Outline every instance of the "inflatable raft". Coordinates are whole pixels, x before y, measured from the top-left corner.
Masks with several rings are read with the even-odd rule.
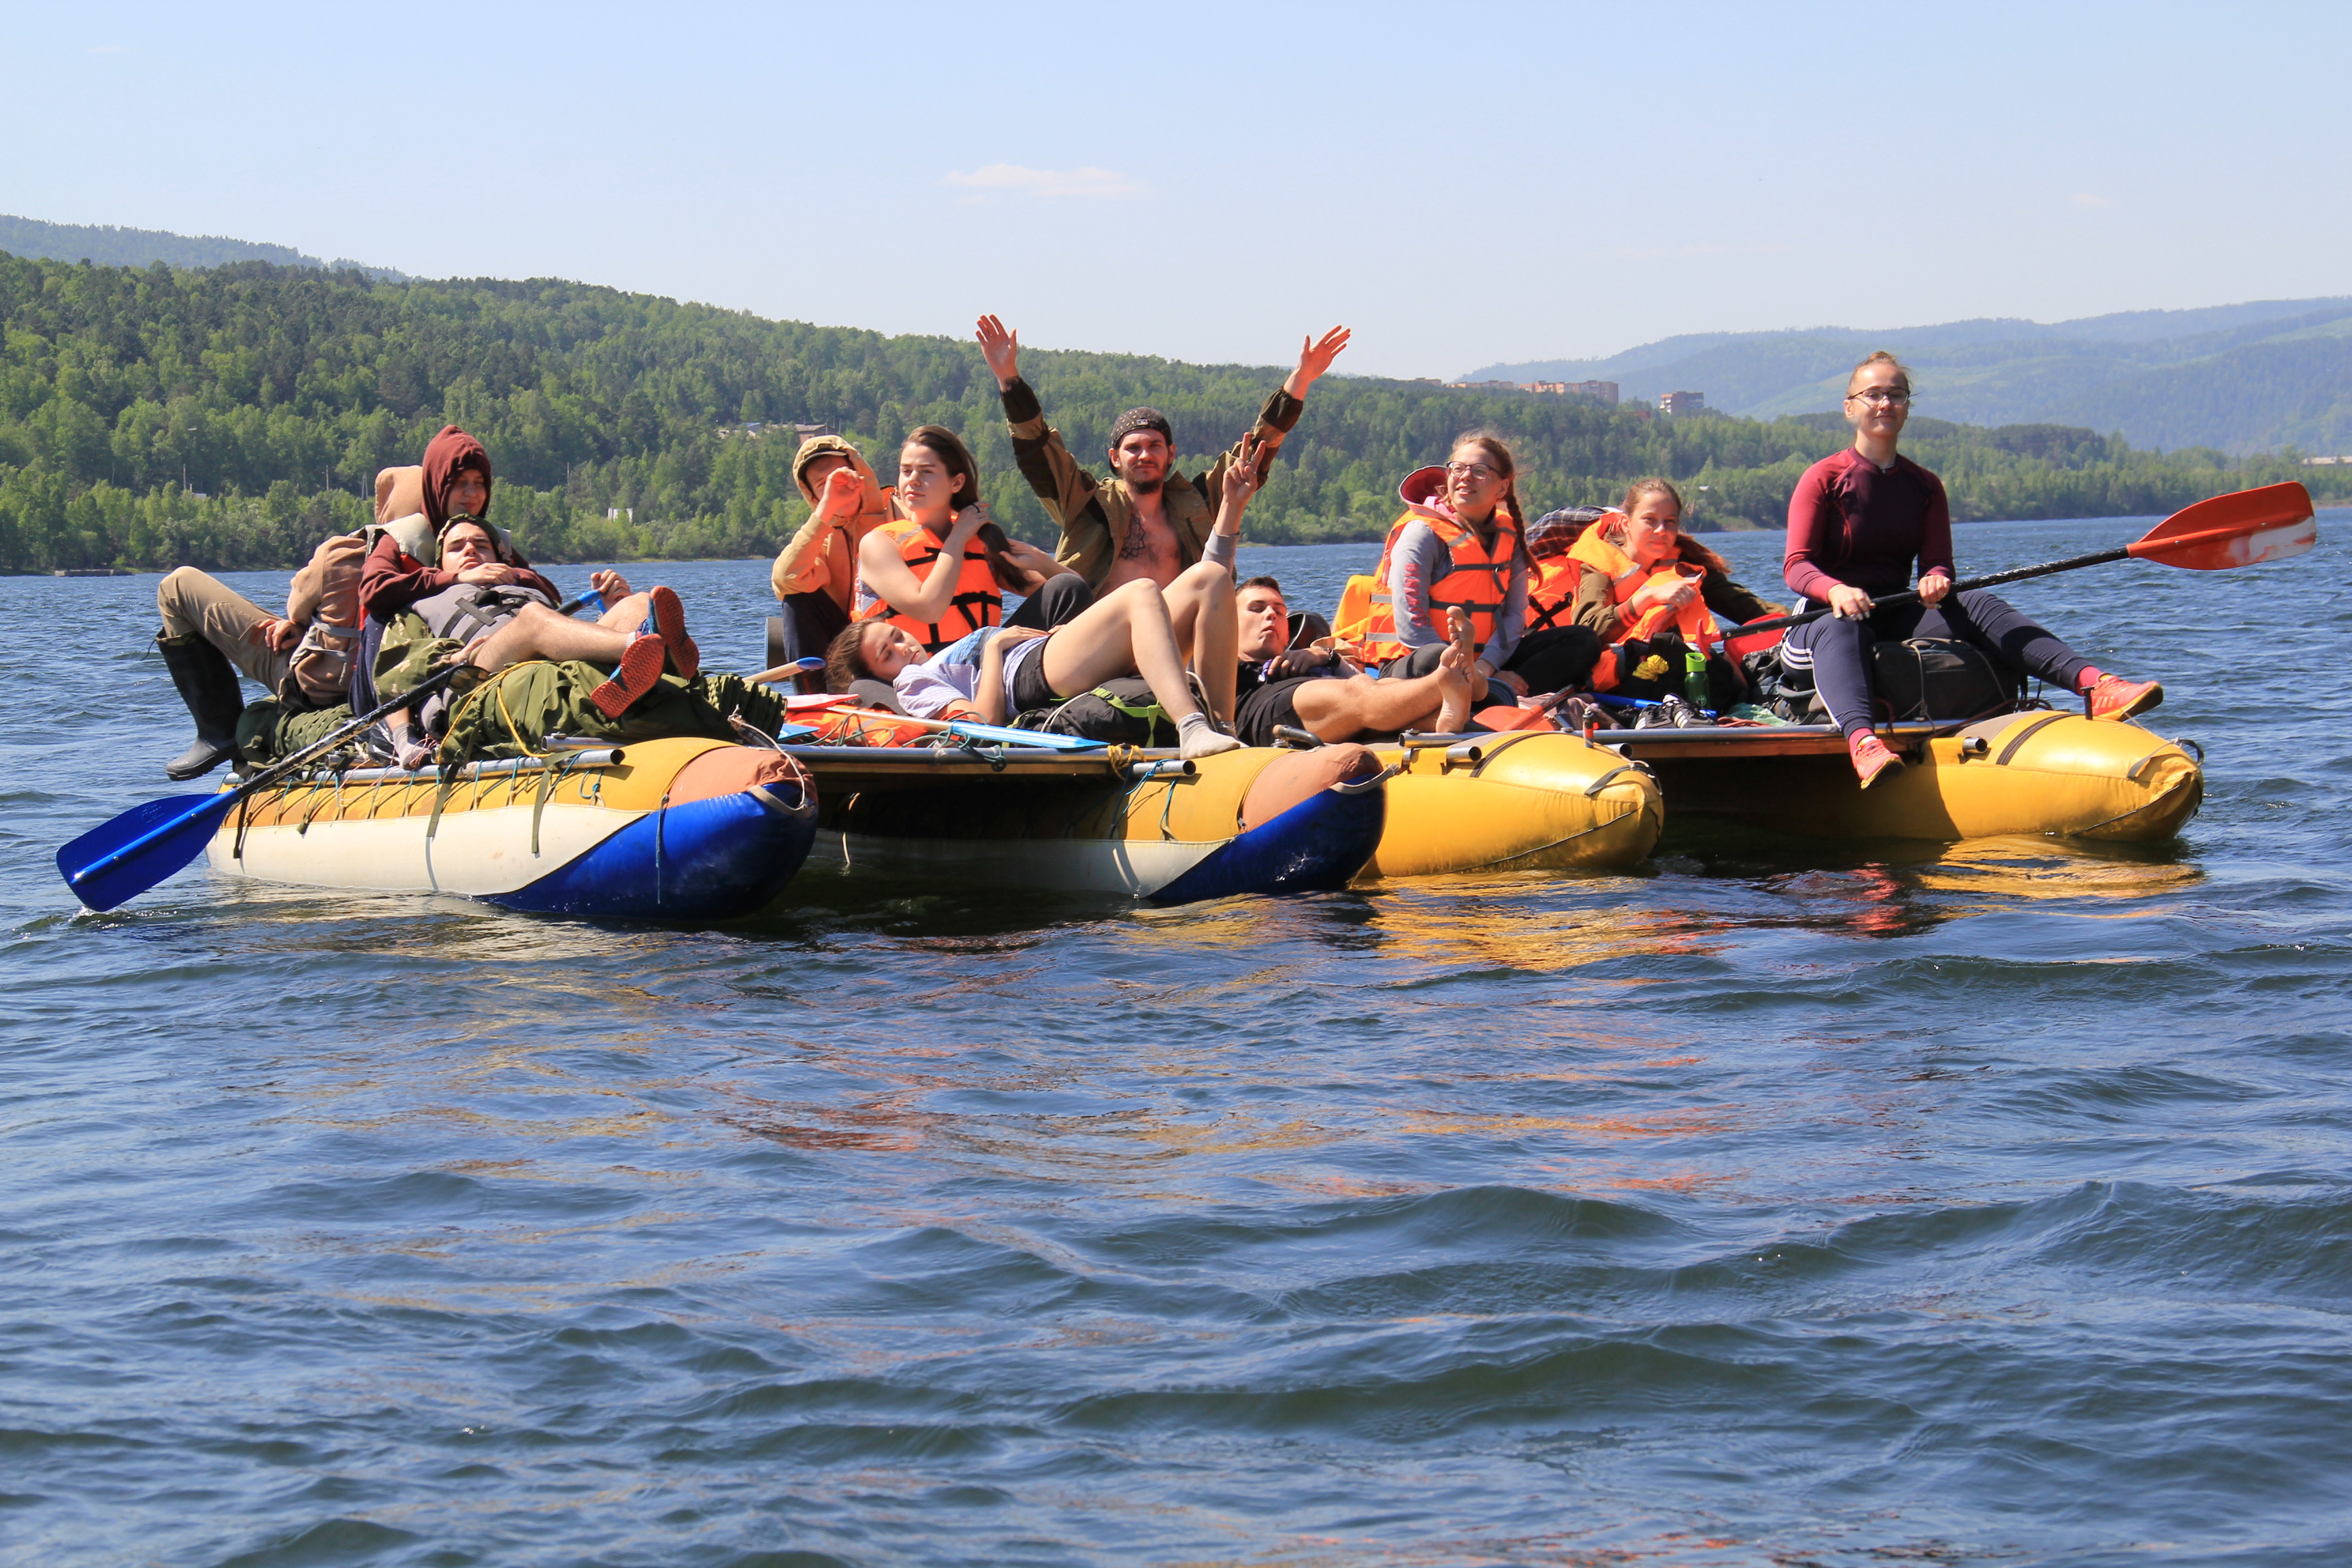
[[[1841,733],[1832,725],[1745,728],[1693,727],[1600,732],[1599,743],[1653,772],[1675,816],[1712,816],[1808,837],[1955,840],[2013,835],[2064,836],[2122,842],[2156,841],[2176,834],[2202,803],[2202,770],[2192,742],[2168,742],[2135,724],[2094,721],[2069,711],[2015,712],[1963,725],[1916,722],[1881,726],[1877,732],[1906,763],[1901,773],[1865,791],[1858,787]]]
[[[918,877],[927,883],[1127,895],[1167,905],[1244,894],[1281,894],[1343,889],[1370,862],[1384,826],[1386,772],[1365,748],[1349,746],[1296,752],[1258,747],[1186,763],[1171,752],[1117,747],[1071,752],[945,739],[877,714],[819,715],[814,721],[834,743],[786,745],[784,752],[809,770],[823,802],[814,865],[852,875]]]
[[[1377,746],[1323,747],[1334,755],[1313,763],[1285,763],[1284,769],[1328,770],[1335,777],[1374,771],[1353,759],[1368,754],[1387,777],[1383,825],[1375,851],[1358,879],[1506,869],[1610,868],[1635,864],[1649,854],[1664,825],[1660,791],[1644,768],[1582,738],[1553,731],[1406,739]],[[844,746],[898,746],[923,750],[931,733],[887,715],[856,710],[820,710],[813,700],[803,715],[826,741]],[[826,800],[841,800],[853,779],[827,760],[831,746],[798,752],[817,773]],[[1171,767],[1171,752],[1119,750],[1129,770]],[[1054,885],[1100,888],[1119,885],[1120,879],[1091,874]],[[1259,751],[1243,771],[1262,769],[1286,752]],[[1208,777],[1220,778],[1237,765],[1211,758]],[[1106,764],[1066,762],[1060,771],[1082,773]],[[1140,837],[1122,834],[1123,855],[1133,856]],[[1193,790],[1203,801],[1217,792]]]
[[[233,811],[207,847],[211,867],[224,874],[305,886],[461,894],[519,910],[586,917],[699,921],[745,915],[772,901],[806,859],[818,823],[815,793],[803,769],[776,752],[696,739],[664,739],[620,749],[583,750],[549,758],[478,763],[447,773],[385,768],[311,772],[256,794]]]
[[[1647,769],[1604,745],[1555,731],[1419,738],[1371,748],[1395,772],[1388,785],[1388,825],[1368,875],[1388,878],[1488,870],[1612,868],[1633,865],[1648,857],[1664,825],[1661,791]]]

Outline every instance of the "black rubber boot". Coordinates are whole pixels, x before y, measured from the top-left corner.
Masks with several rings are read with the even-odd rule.
[[[157,642],[176,689],[196,723],[197,737],[188,749],[165,768],[168,778],[179,782],[201,776],[236,756],[235,736],[245,706],[238,674],[223,654],[198,634],[175,637],[159,637]]]

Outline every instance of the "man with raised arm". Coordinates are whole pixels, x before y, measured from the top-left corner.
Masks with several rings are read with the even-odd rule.
[[[981,318],[976,332],[990,369],[996,374],[1019,468],[1064,532],[1055,558],[1082,574],[1097,597],[1130,580],[1148,579],[1164,589],[1202,560],[1214,525],[1224,470],[1243,457],[1243,441],[1221,454],[1206,473],[1190,479],[1174,471],[1173,429],[1165,416],[1150,407],[1130,408],[1115,422],[1109,437],[1108,460],[1114,478],[1099,481],[1074,460],[1058,432],[1046,424],[1036,395],[1018,374],[1018,336],[993,316]],[[1349,329],[1337,326],[1318,340],[1307,338],[1292,374],[1267,400],[1252,431],[1245,437],[1260,484],[1284,437],[1296,424],[1312,383],[1328,370],[1349,339]]]

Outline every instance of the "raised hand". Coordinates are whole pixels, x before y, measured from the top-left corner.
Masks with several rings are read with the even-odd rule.
[[[592,573],[591,586],[604,601],[608,608],[616,605],[623,600],[630,596],[633,589],[619,572],[607,569]]]
[[[1244,436],[1236,458],[1226,466],[1222,479],[1222,501],[1237,512],[1248,503],[1262,482],[1262,468],[1267,447],[1265,441],[1252,436]]]
[[[853,468],[844,466],[827,474],[816,510],[829,518],[839,519],[855,515],[863,499],[865,481]]]
[[[1007,330],[997,316],[988,315],[978,319],[976,335],[990,370],[996,375],[1001,390],[1018,377],[1017,363],[1018,344],[1017,333]]]
[[[1318,340],[1309,335],[1303,342],[1297,367],[1286,383],[1286,388],[1294,397],[1303,398],[1314,381],[1328,371],[1339,355],[1348,346],[1351,334],[1346,326],[1336,326]]]
[[[962,508],[956,514],[948,537],[960,546],[976,534],[982,527],[993,521],[989,502],[982,500]]]

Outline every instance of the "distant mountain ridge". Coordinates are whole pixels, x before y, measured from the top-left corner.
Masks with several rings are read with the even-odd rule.
[[[0,251],[29,258],[75,262],[86,259],[99,265],[144,267],[160,260],[175,267],[206,268],[255,259],[278,265],[336,270],[354,269],[385,280],[402,280],[407,276],[394,269],[375,267],[342,258],[330,263],[284,246],[214,236],[190,237],[169,232],[114,226],[64,225],[0,214]]]
[[[1992,318],[1872,331],[1832,326],[1781,331],[1688,334],[1660,340],[1602,359],[1539,361],[1482,367],[1462,380],[1614,380],[1628,396],[1652,398],[1672,390],[1703,391],[1711,408],[1762,418],[1833,410],[1853,362],[1876,348],[1896,353],[1914,369],[1921,414],[1981,426],[2056,422],[2121,434],[2135,444],[2170,449],[2202,445],[2238,454],[2292,447],[2331,455],[2352,451],[2352,297],[2262,301],[2174,311],[2132,311],[2052,323]]]

